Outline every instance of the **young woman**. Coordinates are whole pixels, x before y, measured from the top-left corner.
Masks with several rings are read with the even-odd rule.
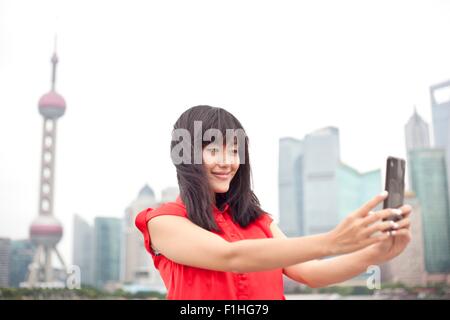
[[[411,208],[408,204],[398,209],[389,209],[373,212],[374,208],[385,199],[387,193],[383,192],[352,213],[330,232],[308,236],[287,238],[268,213],[264,212],[251,188],[251,173],[248,148],[248,139],[240,122],[231,114],[224,109],[207,106],[196,106],[185,111],[175,123],[171,149],[181,195],[173,202],[168,202],[155,209],[149,208],[139,213],[136,219],[136,225],[143,234],[146,248],[150,253],[168,291],[167,299],[284,299],[282,274],[311,287],[322,287],[341,282],[365,272],[370,265],[377,265],[393,258],[402,252],[410,241],[409,218]],[[401,220],[396,223],[382,220],[394,214],[401,215]],[[242,136],[228,135],[239,132]]]

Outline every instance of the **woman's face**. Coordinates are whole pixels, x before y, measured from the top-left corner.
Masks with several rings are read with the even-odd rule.
[[[226,193],[229,189],[230,183],[239,168],[239,154],[237,144],[233,145],[224,145],[220,147],[216,144],[212,143],[203,148],[203,163],[211,189],[216,193]]]

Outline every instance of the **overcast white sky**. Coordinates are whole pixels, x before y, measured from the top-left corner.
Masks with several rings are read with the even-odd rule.
[[[256,192],[265,210],[278,217],[277,171],[278,163],[278,138],[285,136],[302,137],[313,130],[330,125],[340,127],[342,161],[362,171],[382,168],[387,155],[405,156],[403,127],[412,112],[414,103],[427,122],[431,120],[429,85],[450,79],[450,1],[444,1],[180,1],[0,1],[0,235],[15,239],[27,237],[29,225],[37,214],[42,120],[37,109],[38,99],[49,90],[54,33],[58,34],[59,61],[56,90],[67,100],[67,113],[58,123],[56,170],[55,215],[63,222],[66,232],[61,244],[66,260],[71,261],[72,217],[76,212],[91,222],[96,215],[122,217],[124,210],[144,184],[148,183],[158,195],[164,187],[176,185],[175,171],[169,156],[171,127],[183,110],[194,105],[205,104],[222,107],[232,112],[243,124],[250,138],[250,153]]]

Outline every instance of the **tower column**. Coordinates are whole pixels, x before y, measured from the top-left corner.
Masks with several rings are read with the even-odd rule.
[[[44,118],[43,125],[43,133],[41,155],[40,195],[38,212],[41,214],[46,214],[53,215],[53,205],[54,183],[55,154],[56,130],[56,126],[57,122],[53,119],[49,118]]]
[[[45,273],[44,280],[47,284],[48,283],[52,282],[53,278],[52,261],[51,257],[52,249],[51,247],[46,247],[44,251],[45,255]]]

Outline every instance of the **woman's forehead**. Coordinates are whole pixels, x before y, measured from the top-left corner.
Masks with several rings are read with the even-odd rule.
[[[238,135],[233,133],[234,134],[226,135],[222,135],[216,136],[218,135],[213,135],[209,138],[206,138],[206,140],[204,136],[204,142],[206,142],[208,144],[220,144],[221,141],[224,146],[226,145],[230,145],[232,142],[234,145],[238,145],[240,138],[239,140]]]

